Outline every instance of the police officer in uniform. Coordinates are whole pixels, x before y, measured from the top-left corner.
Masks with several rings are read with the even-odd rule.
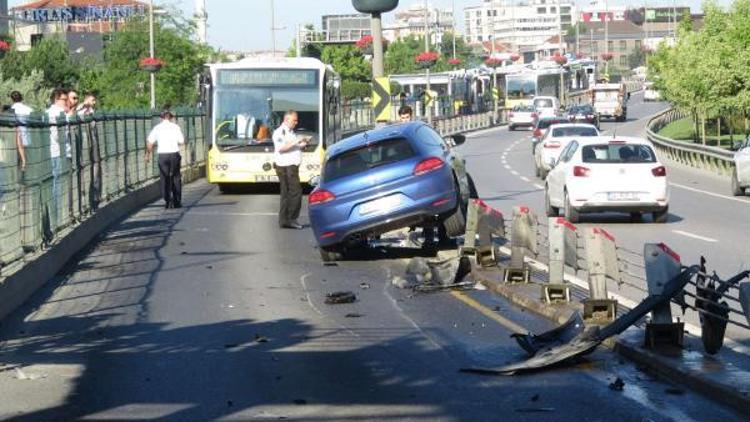
[[[165,202],[165,208],[181,208],[181,163],[180,146],[185,144],[185,139],[180,126],[173,122],[174,116],[167,107],[160,115],[162,121],[153,128],[147,138],[146,162],[149,162],[155,143],[157,151],[162,194]]]
[[[300,229],[304,227],[297,222],[301,208],[302,187],[299,178],[299,168],[302,156],[302,150],[307,144],[307,139],[298,137],[294,131],[298,121],[298,115],[296,111],[290,110],[285,113],[282,124],[275,130],[272,137],[274,144],[274,167],[279,180],[280,190],[279,226],[283,228]]]

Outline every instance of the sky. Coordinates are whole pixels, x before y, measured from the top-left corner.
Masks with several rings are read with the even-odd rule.
[[[208,16],[208,42],[213,46],[229,51],[243,51],[272,50],[271,25],[271,3],[274,3],[276,27],[281,29],[276,32],[276,46],[278,50],[286,50],[291,44],[297,25],[311,23],[320,28],[322,15],[351,13],[355,12],[350,0],[205,0]],[[640,7],[644,5],[660,7],[672,6],[674,1],[678,5],[690,6],[694,13],[700,10],[700,0],[610,0],[610,4]],[[463,17],[463,7],[480,5],[483,0],[428,0],[430,4],[449,9],[455,3],[456,16]],[[187,17],[194,13],[194,0],[154,0],[155,5],[172,5],[182,10]],[[421,4],[424,0],[400,0],[398,8],[405,8],[414,4]],[[28,2],[19,0],[9,0],[10,7]],[[384,15],[384,21],[393,21],[393,12]],[[576,0],[579,7],[588,4],[589,0]],[[459,31],[463,31],[463,18],[457,21]],[[719,0],[719,4],[728,5],[732,0]]]

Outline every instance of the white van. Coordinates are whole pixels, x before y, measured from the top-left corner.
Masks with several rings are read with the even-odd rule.
[[[737,142],[736,152],[734,154],[734,158],[735,168],[732,175],[732,193],[736,196],[744,196],[750,188],[750,137],[742,142]]]
[[[536,109],[539,114],[539,117],[556,117],[560,109],[560,103],[558,98],[550,96],[538,96],[533,99],[533,105]]]
[[[653,82],[648,81],[644,83],[644,101],[660,101],[661,97],[660,93],[655,88]]]

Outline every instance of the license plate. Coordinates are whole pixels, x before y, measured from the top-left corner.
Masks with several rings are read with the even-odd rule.
[[[608,200],[613,201],[635,201],[639,200],[638,194],[635,192],[608,192]]]
[[[386,212],[398,206],[401,202],[401,198],[397,195],[393,195],[375,200],[364,204],[360,208],[360,214],[363,215]]]
[[[256,183],[257,182],[278,182],[278,176],[276,175],[256,175],[254,179]]]

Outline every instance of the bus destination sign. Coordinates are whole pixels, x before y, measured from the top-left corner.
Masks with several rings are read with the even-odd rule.
[[[226,69],[218,71],[218,85],[230,85],[291,86],[312,86],[316,85],[318,72],[314,70],[276,69]]]

